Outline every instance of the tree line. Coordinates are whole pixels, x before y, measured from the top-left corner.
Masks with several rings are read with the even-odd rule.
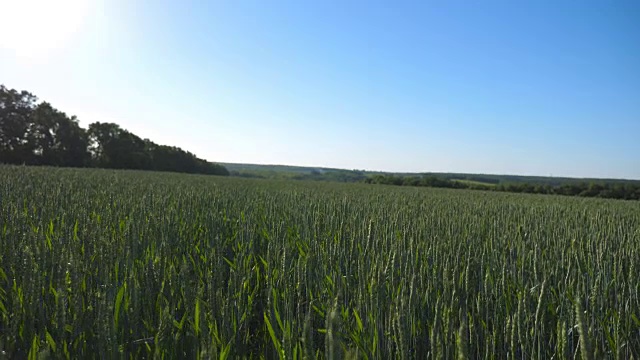
[[[46,102],[38,102],[37,97],[26,91],[19,91],[0,85],[0,163],[10,164],[43,165],[69,167],[96,167],[118,169],[134,169],[220,175],[228,176],[229,172],[224,166],[201,159],[189,152],[176,147],[157,144],[148,139],[143,139],[113,123],[93,122],[85,129],[80,126],[76,117],[67,115]]]
[[[524,183],[486,184],[461,181],[433,176],[410,176],[388,175],[375,175],[364,180],[365,183],[374,184],[380,184],[402,186],[417,186],[447,188],[483,190],[538,194],[547,194],[571,196],[593,197],[632,200],[640,200],[640,182],[622,181],[611,182],[581,181],[573,181],[558,185]]]

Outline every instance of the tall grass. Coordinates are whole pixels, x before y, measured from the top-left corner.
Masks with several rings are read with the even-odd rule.
[[[0,167],[0,357],[15,358],[155,357],[176,358],[449,358],[525,359],[534,358],[640,358],[640,202],[344,184],[257,181],[200,176],[121,171],[15,167]]]

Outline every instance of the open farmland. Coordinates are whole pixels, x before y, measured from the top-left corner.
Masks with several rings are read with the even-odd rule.
[[[114,357],[219,358],[456,358],[640,358],[640,202],[470,191],[346,184],[252,180],[149,172],[16,167],[2,166],[0,170],[0,357],[50,356],[56,358]]]

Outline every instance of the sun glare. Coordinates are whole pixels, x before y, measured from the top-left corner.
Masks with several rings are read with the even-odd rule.
[[[70,44],[73,37],[80,29],[85,19],[89,5],[89,0],[0,0],[0,33],[4,35],[0,37],[0,50],[7,51],[20,58],[35,60],[46,60],[51,53]]]

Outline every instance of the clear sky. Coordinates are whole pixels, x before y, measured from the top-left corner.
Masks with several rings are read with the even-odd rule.
[[[476,1],[278,0],[233,1],[97,0],[0,0],[0,82],[11,88],[28,90],[69,114],[77,114],[83,126],[95,121],[115,122],[138,135],[163,144],[179,146],[211,161],[319,166],[390,171],[424,171],[630,178],[640,179],[640,0],[544,1]]]

